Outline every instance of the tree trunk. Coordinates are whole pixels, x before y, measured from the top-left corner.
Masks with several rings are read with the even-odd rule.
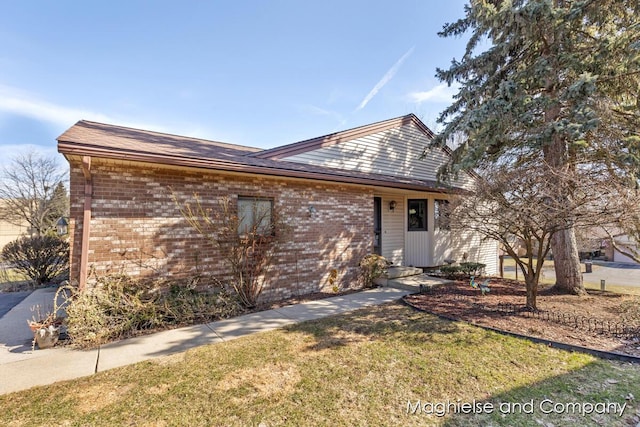
[[[536,279],[533,274],[528,274],[525,279],[526,289],[526,308],[530,310],[537,310],[537,293],[538,283]]]
[[[553,254],[556,279],[555,288],[560,292],[580,295],[586,293],[583,284],[574,223],[571,216],[557,218],[558,223],[564,225],[554,233],[551,239],[551,249]],[[552,137],[550,144],[543,147],[544,158],[552,168],[560,172],[560,178],[573,167],[569,159],[570,155],[566,142],[561,135],[557,134]],[[573,196],[572,191],[572,185],[559,181],[557,186],[559,191],[553,196],[557,204],[570,203]],[[560,114],[560,106],[556,105],[547,111],[545,120],[550,123],[556,121]]]
[[[580,260],[579,260],[577,243],[574,228],[569,228],[555,232],[551,240],[551,246],[553,254],[556,282],[554,288],[560,292],[580,295],[586,293],[583,283]]]

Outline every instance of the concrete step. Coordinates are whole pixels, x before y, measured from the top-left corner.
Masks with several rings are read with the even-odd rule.
[[[423,270],[419,268],[412,267],[398,266],[393,266],[388,268],[386,273],[380,277],[374,280],[374,283],[380,286],[387,286],[388,281],[394,279],[419,275],[423,274]]]
[[[452,282],[451,280],[430,276],[426,274],[415,275],[406,277],[402,277],[388,280],[386,286],[413,292],[428,291],[435,288]]]
[[[423,270],[421,268],[400,266],[395,266],[393,267],[388,267],[386,275],[387,279],[393,279],[423,274]]]

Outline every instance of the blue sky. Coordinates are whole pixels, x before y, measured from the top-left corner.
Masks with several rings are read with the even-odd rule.
[[[461,57],[466,39],[442,39],[436,35],[443,25],[462,16],[465,1],[405,0],[375,1],[326,0],[320,1],[122,1],[96,2],[35,0],[4,2],[0,19],[0,142],[5,158],[32,149],[55,154],[57,137],[78,120],[85,119],[252,146],[268,148],[415,112],[431,128],[438,114],[450,103],[453,91],[434,77],[436,67],[447,67],[452,59]]]

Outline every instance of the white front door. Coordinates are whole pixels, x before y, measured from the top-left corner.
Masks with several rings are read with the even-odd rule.
[[[429,230],[430,221],[429,220],[429,203],[428,199],[407,199],[406,232],[405,266],[426,267],[431,265],[431,238]]]

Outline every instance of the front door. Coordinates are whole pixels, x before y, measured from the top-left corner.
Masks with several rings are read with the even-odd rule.
[[[382,231],[382,202],[381,197],[374,197],[374,253],[380,255],[382,254],[381,229]]]
[[[407,204],[406,243],[405,264],[409,266],[420,267],[425,267],[430,266],[430,252],[429,248],[430,242],[429,234],[428,207],[428,199],[408,199]]]

